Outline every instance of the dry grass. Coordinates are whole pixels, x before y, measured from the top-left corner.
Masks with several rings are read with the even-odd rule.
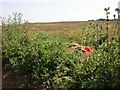
[[[33,32],[46,32],[50,34],[55,34],[58,33],[56,34],[60,33],[69,34],[73,36],[75,35],[79,35],[81,31],[85,26],[86,25],[87,25],[91,22],[89,21],[78,21],[74,22],[62,22],[48,23],[31,23],[27,24],[28,30],[32,31]],[[103,34],[105,32],[106,28],[106,22],[104,21],[92,21],[92,22],[102,26],[103,28],[103,32],[104,30]],[[117,21],[109,21],[109,32],[110,34],[113,30],[115,26],[116,22]]]

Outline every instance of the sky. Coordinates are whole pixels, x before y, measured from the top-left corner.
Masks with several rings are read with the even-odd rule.
[[[79,21],[94,20],[101,18],[106,18],[104,8],[106,7],[110,7],[110,13],[109,18],[113,19],[113,15],[116,14],[117,14],[114,9],[118,7],[118,3],[120,0],[18,0],[0,0],[0,16],[7,18],[10,15],[15,12],[21,13],[23,14],[23,18],[29,22],[50,22],[67,21]]]

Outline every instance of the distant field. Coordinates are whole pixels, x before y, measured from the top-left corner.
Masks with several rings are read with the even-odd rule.
[[[64,33],[68,32],[74,34],[79,34],[83,28],[87,25],[89,25],[89,23],[94,23],[99,25],[102,26],[104,32],[106,28],[106,21],[76,21],[72,22],[73,21],[69,22],[55,22],[51,23],[53,22],[49,23],[31,23],[27,24],[29,30],[31,30],[37,32],[38,31],[39,33],[39,31],[51,33],[49,34],[58,33],[64,32]],[[118,21],[109,21],[109,32],[111,32],[114,28],[117,22]]]

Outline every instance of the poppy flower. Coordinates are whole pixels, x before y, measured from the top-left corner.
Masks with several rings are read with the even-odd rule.
[[[89,55],[93,53],[92,47],[90,46],[85,47],[85,51],[84,49],[86,55]]]
[[[26,36],[25,38],[30,38],[30,36]]]

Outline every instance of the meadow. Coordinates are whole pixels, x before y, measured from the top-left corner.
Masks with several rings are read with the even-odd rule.
[[[69,89],[73,88],[77,89],[86,88],[120,88],[120,53],[119,48],[120,44],[119,31],[119,20],[92,21],[73,21],[65,22],[35,23],[23,22],[21,13],[14,13],[13,17],[6,19],[8,20],[2,19],[2,54],[3,76],[3,88],[26,88],[49,89],[54,89],[58,88]],[[91,47],[92,53],[89,55],[85,54],[81,54],[75,51],[67,51],[67,50],[72,42],[78,43],[79,45]]]

